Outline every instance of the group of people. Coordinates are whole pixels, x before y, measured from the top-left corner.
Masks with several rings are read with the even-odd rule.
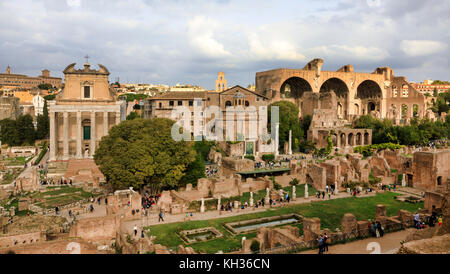
[[[328,197],[328,199],[331,199],[331,195],[335,195],[335,189],[334,185],[328,186],[328,185],[325,187],[325,191],[320,191],[316,192],[316,196],[319,200],[320,198],[325,199],[326,194]]]
[[[40,180],[40,185],[68,185],[72,186],[73,181],[70,178],[69,180],[65,179],[64,180],[61,178],[56,181],[56,184],[52,179],[48,180],[46,179]]]
[[[420,219],[420,216],[418,212],[417,211],[414,215],[414,227],[419,230],[419,229],[423,229],[427,227],[427,225],[430,227],[434,227],[436,224],[437,221],[439,227],[442,226],[443,219],[441,214],[439,217],[438,214],[433,209],[432,214],[429,218],[428,217],[425,223],[425,221]]]
[[[384,229],[382,225],[379,221],[369,221],[368,227],[369,225],[369,230],[372,236],[375,237],[380,238],[378,237],[383,237],[384,233]]]
[[[212,168],[207,167],[205,170],[206,176],[208,177],[215,176],[217,175],[219,170],[218,171],[218,167],[213,167],[215,168],[211,167]]]

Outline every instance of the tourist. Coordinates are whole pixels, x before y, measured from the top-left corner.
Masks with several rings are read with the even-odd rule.
[[[105,198],[105,205],[109,204],[108,203],[108,201],[106,197]]]
[[[322,254],[323,252],[323,246],[324,240],[323,242],[324,238],[323,240],[323,235],[320,235],[318,239],[316,240],[318,240],[318,244],[319,250],[318,254]]]
[[[288,203],[290,202],[290,198],[289,194],[286,194],[286,199]]]
[[[418,225],[417,225],[419,221],[419,214],[417,211],[414,215],[414,225],[417,229]]]
[[[441,215],[438,219],[438,226],[441,227],[442,226],[442,222],[443,222],[442,216]]]
[[[328,185],[326,185],[326,191],[328,194],[329,189]]]
[[[94,210],[93,204],[91,204],[90,207],[90,212],[92,213]]]
[[[374,226],[376,238],[379,238],[380,237],[379,226],[378,227],[379,223],[380,222],[376,222]]]
[[[328,198],[331,199],[331,192],[328,193]]]
[[[99,196],[97,200],[98,204],[99,206],[101,202],[100,197]]]
[[[134,227],[134,235],[137,236],[138,229],[136,225]]]
[[[144,230],[142,230],[141,233],[141,238],[144,238],[145,237]]]
[[[326,233],[324,235],[323,241],[323,245],[324,251],[328,251],[328,241],[327,243],[328,237]]]
[[[158,223],[159,222],[162,220],[164,222],[163,216],[163,212],[164,211],[160,210],[159,217]]]
[[[323,200],[325,196],[325,192],[323,191],[322,191],[322,198]]]
[[[384,233],[384,231],[383,227],[379,221],[377,223],[377,227],[380,237],[383,237]]]
[[[269,201],[269,205],[272,206],[273,202],[273,201],[270,197]]]
[[[56,205],[55,209],[55,213],[58,214],[59,214],[59,209]]]

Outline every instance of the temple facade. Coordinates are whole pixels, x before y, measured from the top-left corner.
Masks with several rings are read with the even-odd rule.
[[[65,87],[63,91],[58,94],[55,100],[49,102],[50,136],[50,161],[89,158],[93,158],[97,146],[102,136],[107,135],[110,128],[125,119],[125,109],[126,105],[125,101],[117,100],[117,94],[110,88],[108,77],[110,73],[103,65],[99,64],[99,70],[91,69],[89,64],[86,62],[83,69],[75,69],[75,63],[68,66],[63,72],[65,76]]]

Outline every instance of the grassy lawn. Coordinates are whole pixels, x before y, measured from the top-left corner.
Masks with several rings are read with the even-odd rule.
[[[220,250],[227,252],[238,250],[241,246],[241,238],[245,236],[247,239],[254,237],[256,233],[233,235],[223,228],[223,224],[229,222],[233,222],[292,213],[296,213],[306,217],[319,217],[321,220],[321,228],[328,228],[334,231],[336,228],[340,228],[340,223],[342,218],[345,213],[351,213],[355,215],[358,220],[375,219],[375,205],[384,203],[387,207],[387,212],[388,216],[393,216],[397,214],[398,210],[403,209],[413,212],[419,208],[423,208],[423,202],[414,204],[397,201],[393,197],[400,194],[388,192],[371,197],[357,198],[353,197],[330,200],[304,204],[294,205],[287,207],[272,209],[268,209],[262,212],[210,220],[181,222],[149,226],[150,231],[149,235],[156,236],[155,242],[166,246],[170,248],[175,248],[179,245],[188,246],[192,247],[195,251],[203,251],[207,253],[215,253]],[[223,233],[224,237],[218,239],[186,245],[178,236],[177,232],[184,230],[207,227],[208,226],[214,227]],[[300,234],[302,234],[302,224],[296,224],[300,229]],[[297,187],[297,190],[305,188]]]
[[[68,204],[88,198],[92,196],[98,196],[94,194],[85,191],[81,188],[65,186],[59,187],[48,187],[49,191],[37,193],[30,195],[30,197],[40,199],[42,201],[35,204],[39,206],[45,208],[51,208],[56,206],[60,206]]]
[[[18,177],[19,174],[25,169],[23,168],[12,168],[14,169],[9,169],[4,175],[3,179],[0,182],[0,184],[9,184]],[[9,172],[10,171],[12,172]]]
[[[27,158],[25,157],[11,157],[6,159],[5,162],[5,166],[13,166],[24,165],[24,164],[29,162],[33,157],[34,156],[31,156]]]

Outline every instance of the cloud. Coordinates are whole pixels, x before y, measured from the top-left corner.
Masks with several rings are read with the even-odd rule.
[[[304,55],[300,53],[295,49],[294,45],[289,42],[285,40],[270,39],[269,41],[263,42],[261,40],[256,34],[252,34],[248,36],[249,53],[250,57],[256,60],[282,60],[299,61],[303,61],[306,59]]]
[[[188,35],[190,40],[190,44],[202,54],[208,57],[216,58],[231,56],[231,53],[224,49],[224,45],[217,41],[214,37],[214,32],[217,26],[216,22],[210,19],[203,16],[197,16],[188,21]]]
[[[444,51],[447,47],[444,43],[438,41],[426,40],[402,40],[400,44],[400,46],[403,52],[408,55],[413,57],[430,55]]]

